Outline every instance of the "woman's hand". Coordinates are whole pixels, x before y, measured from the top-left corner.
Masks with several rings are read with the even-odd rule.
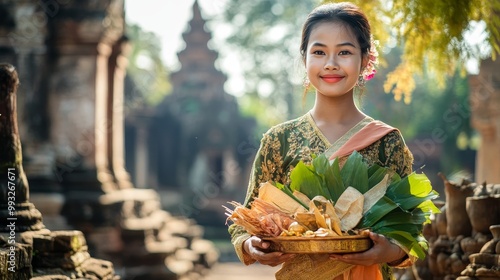
[[[330,258],[338,260],[347,263],[357,265],[363,265],[367,266],[375,264],[388,263],[403,259],[407,254],[398,246],[390,242],[385,236],[370,232],[369,235],[374,244],[373,247],[366,251],[361,253],[343,254],[330,254]]]
[[[273,266],[273,267],[291,259],[296,255],[293,254],[285,254],[281,252],[268,252],[267,250],[270,246],[269,242],[264,241],[258,237],[252,236],[243,243],[243,248],[247,254],[260,263],[266,265]]]

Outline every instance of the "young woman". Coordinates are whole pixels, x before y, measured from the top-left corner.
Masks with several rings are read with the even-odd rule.
[[[247,208],[258,193],[259,184],[269,181],[288,183],[291,170],[300,160],[310,164],[312,154],[324,153],[331,159],[338,157],[341,163],[355,150],[362,154],[366,161],[390,168],[403,177],[411,173],[413,158],[398,130],[371,118],[358,109],[354,101],[354,89],[373,76],[376,59],[369,23],[363,12],[356,6],[350,3],[338,3],[319,6],[311,12],[303,26],[300,50],[310,84],[316,89],[316,97],[314,107],[302,117],[272,127],[262,138],[260,148],[256,156],[245,202]],[[391,267],[403,267],[411,265],[415,260],[407,255],[408,249],[377,233],[369,233],[374,245],[370,250],[361,253],[338,255],[316,255],[302,254],[296,255],[267,251],[269,244],[255,236],[251,236],[237,225],[232,225],[229,230],[237,254],[242,262],[248,265],[256,261],[269,266],[284,265],[276,275],[276,279],[391,279]]]

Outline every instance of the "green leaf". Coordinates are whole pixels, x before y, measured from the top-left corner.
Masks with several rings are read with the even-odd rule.
[[[396,203],[386,196],[384,196],[371,207],[363,216],[360,222],[356,228],[368,228],[372,226],[383,217],[393,210],[397,208],[398,206]]]
[[[412,173],[399,181],[390,185],[386,191],[386,195],[401,206],[404,210],[410,210],[416,207],[420,204],[427,200],[431,200],[436,198],[439,196],[438,193],[433,190],[429,180],[425,174],[420,174]]]
[[[436,205],[430,200],[426,200],[428,201],[425,201],[419,205],[418,205],[414,211],[418,209],[419,210],[426,214],[426,221],[423,223],[429,223],[431,222],[430,217],[431,213],[432,213],[436,214],[441,213],[440,209],[436,207]]]
[[[355,188],[363,194],[368,190],[368,166],[363,160],[362,155],[355,151],[348,157],[348,158],[340,172],[344,185],[348,187],[351,186]]]
[[[382,167],[376,164],[374,164],[368,168],[368,174],[369,178],[368,181],[368,185],[370,189],[381,181],[390,169]]]
[[[409,254],[422,259],[425,258],[426,253],[418,241],[417,238],[406,232],[402,231],[395,231],[393,232],[389,232],[384,234],[385,236],[393,239],[405,247],[410,249],[410,250]]]
[[[312,161],[312,166],[313,166],[316,173],[319,174],[325,174],[330,164],[329,165],[329,160],[327,159],[325,154],[320,154],[319,156],[315,157]]]
[[[340,195],[344,192],[346,188],[342,180],[340,173],[340,169],[339,165],[338,158],[337,158],[332,161],[332,163],[328,166],[330,167],[326,170],[325,177],[325,181],[328,186],[329,194],[330,192],[331,199],[334,203],[339,200]]]
[[[396,225],[380,227],[376,231],[373,227],[372,229],[373,231],[383,235],[386,235],[390,233],[399,231],[407,233],[411,235],[413,237],[409,241],[413,242],[417,242],[417,240],[418,239],[414,238],[420,234],[418,233],[422,228],[423,227],[416,224],[394,224]]]
[[[393,226],[401,224],[405,225],[410,224],[418,225],[417,231],[412,231],[408,228],[406,231],[413,234],[419,234],[423,227],[423,223],[427,220],[427,214],[423,212],[419,211],[414,211],[410,213],[402,211],[397,208],[392,211],[377,222],[371,226],[374,231],[378,228]]]
[[[314,171],[313,167],[305,165],[301,160],[295,167],[291,173],[290,178],[291,179],[290,188],[292,191],[296,190],[305,194],[308,198],[312,199],[315,195],[321,195],[327,197],[322,188],[321,179]]]

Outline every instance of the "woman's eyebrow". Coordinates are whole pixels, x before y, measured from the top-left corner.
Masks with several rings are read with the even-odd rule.
[[[342,42],[344,43],[340,43],[335,46],[339,47],[346,46],[350,46],[355,48],[356,47],[353,43],[349,42]],[[326,45],[322,43],[318,42],[313,42],[311,45],[311,47],[326,47]]]
[[[353,43],[349,42],[344,42],[336,45],[339,47],[344,46],[350,46],[355,48],[356,47]]]

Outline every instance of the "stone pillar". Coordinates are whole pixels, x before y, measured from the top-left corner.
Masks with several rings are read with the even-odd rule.
[[[20,0],[0,4],[5,11],[2,15],[7,16],[7,20],[3,22],[6,33],[0,34],[0,48],[5,56],[9,54],[6,50],[12,49],[10,53],[15,54],[8,59],[1,59],[0,61],[8,61],[15,65],[22,83],[18,90],[18,110],[20,135],[23,147],[24,169],[31,188],[31,201],[43,215],[45,225],[53,229],[62,229],[68,227],[63,218],[59,213],[64,203],[64,198],[56,169],[56,161],[52,146],[49,140],[50,125],[48,120],[47,97],[48,77],[50,73],[47,62],[47,50],[45,42],[47,35],[47,23],[48,17],[53,15],[47,8],[48,1],[43,3],[31,0]]]
[[[471,77],[470,81],[471,93],[470,97],[472,126],[480,133],[481,137],[480,146],[477,153],[475,181],[479,183],[487,182],[488,183],[500,183],[500,145],[500,88],[497,82],[500,77],[500,73],[498,70],[500,66],[500,61],[489,59],[481,62],[479,75]]]
[[[113,58],[115,44],[122,38],[124,31],[124,19],[123,0],[107,0],[95,2],[67,1],[65,5],[60,5],[57,14],[48,19],[49,35],[47,42],[50,53],[49,64],[52,66],[48,94],[48,104],[50,115],[50,140],[53,145],[58,165],[57,171],[64,189],[66,201],[62,212],[70,224],[84,231],[106,223],[99,200],[102,194],[120,189],[113,173],[113,167],[110,158],[112,154],[112,133],[114,125],[112,116],[115,87],[113,82],[115,69],[109,67],[116,64],[117,55]]]
[[[122,37],[113,47],[109,62],[109,92],[108,115],[111,120],[112,125],[108,127],[110,134],[108,141],[110,147],[108,160],[112,163],[113,172],[119,189],[123,189],[134,188],[129,174],[125,168],[124,127],[124,84],[128,60],[126,56],[129,52],[130,46],[126,37]]]
[[[16,97],[16,93],[19,82],[17,73],[12,65],[8,64],[0,64],[0,144],[0,166],[2,175],[0,178],[0,217],[3,226],[0,227],[0,232],[18,232],[39,230],[44,228],[41,214],[29,200],[29,188],[27,179],[22,166],[22,154],[17,122]]]

